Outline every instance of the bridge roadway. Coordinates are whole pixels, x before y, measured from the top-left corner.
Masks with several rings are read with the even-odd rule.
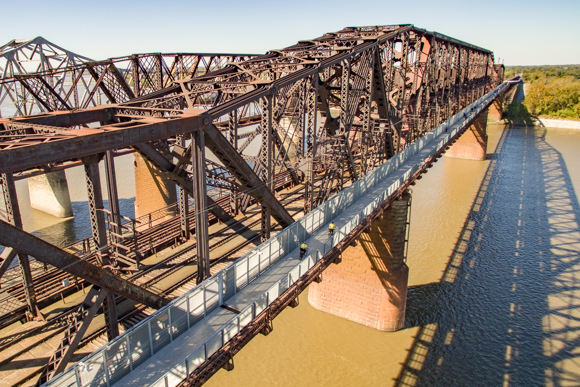
[[[433,130],[332,198],[222,271],[209,278],[190,291],[73,366],[59,376],[49,381],[45,386],[80,386],[95,382],[100,385],[131,386],[175,386],[187,378],[188,382],[200,384],[218,369],[207,366],[233,341],[242,339],[257,320],[270,312],[270,308],[281,298],[296,297],[302,289],[296,289],[296,285],[306,277],[314,279],[313,272],[320,274],[335,258],[331,254],[368,220],[381,211],[409,185],[452,142],[510,85],[508,80]],[[299,246],[304,241],[309,247],[307,257],[300,261]],[[332,240],[328,238],[327,223],[335,222],[336,231]],[[238,351],[230,351],[230,358]],[[204,367],[210,370],[203,373]]]

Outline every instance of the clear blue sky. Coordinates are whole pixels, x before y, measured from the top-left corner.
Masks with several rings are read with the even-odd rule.
[[[418,27],[439,32],[494,51],[496,59],[505,60],[505,65],[580,64],[580,0],[527,0],[482,1],[436,0],[394,1],[345,0],[329,1],[301,0],[283,2],[256,0],[243,1],[215,0],[195,1],[107,0],[93,1],[51,0],[19,2],[0,0],[3,17],[0,29],[0,44],[10,40],[42,36],[56,44],[79,54],[98,59],[144,52],[212,52],[263,53],[268,50],[286,47],[298,41],[312,38],[350,26],[397,24],[411,23]]]

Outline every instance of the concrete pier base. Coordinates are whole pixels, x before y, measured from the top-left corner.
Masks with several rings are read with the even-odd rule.
[[[474,160],[486,160],[487,142],[488,142],[486,130],[488,114],[486,110],[475,121],[450,148],[445,154],[445,156],[449,157]]]
[[[135,218],[153,212],[176,202],[177,198],[175,183],[161,174],[148,160],[143,158],[141,154],[135,152],[134,156],[136,196],[135,205]],[[165,214],[174,216],[176,211]]]
[[[31,207],[57,217],[63,218],[72,216],[73,214],[66,176],[64,171],[58,171],[28,178],[29,191],[30,197]]]
[[[499,98],[495,99],[488,109],[488,117],[487,117],[489,120],[498,121],[502,120],[503,116],[502,106],[503,104],[503,98],[501,97],[497,97]]]
[[[410,197],[408,193],[392,204],[381,220],[374,221],[368,233],[363,233],[357,240],[356,246],[352,246],[343,252],[341,264],[333,265],[325,270],[321,283],[312,283],[309,288],[309,301],[316,309],[383,331],[396,331],[404,328],[408,278],[408,268],[404,261],[407,216]]]

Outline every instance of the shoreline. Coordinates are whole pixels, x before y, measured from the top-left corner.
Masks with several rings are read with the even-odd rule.
[[[514,121],[510,121],[506,119],[499,121],[488,121],[487,124],[490,125],[509,125],[511,124],[517,126],[541,126],[551,128],[558,128],[575,129],[580,130],[580,121],[565,119],[536,118],[533,122]]]
[[[580,121],[575,120],[563,119],[538,118],[534,122],[534,126],[540,126],[557,128],[580,129]]]

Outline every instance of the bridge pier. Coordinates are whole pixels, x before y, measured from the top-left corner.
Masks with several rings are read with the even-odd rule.
[[[73,214],[66,176],[64,170],[53,172],[28,178],[28,182],[31,207],[57,217],[64,218],[72,216]]]
[[[404,327],[407,294],[408,268],[404,261],[408,213],[411,195],[407,193],[400,199],[395,201],[385,212],[382,219],[373,222],[369,231],[359,237],[355,246],[351,246],[342,253],[342,260],[340,264],[331,266],[325,270],[321,283],[312,283],[309,288],[309,301],[316,309],[383,331],[397,331]]]
[[[495,121],[499,121],[502,120],[503,116],[503,112],[502,108],[504,96],[502,95],[497,98],[494,101],[489,107],[488,110],[488,119]]]
[[[475,121],[447,151],[446,150],[445,156],[449,157],[474,160],[486,160],[487,142],[488,140],[486,131],[487,125],[488,109],[480,114]]]
[[[134,155],[136,196],[135,203],[135,218],[155,211],[170,205],[177,201],[177,197],[175,184],[161,173],[150,161],[146,159],[140,154],[136,152]],[[165,215],[176,215],[172,212]]]

